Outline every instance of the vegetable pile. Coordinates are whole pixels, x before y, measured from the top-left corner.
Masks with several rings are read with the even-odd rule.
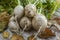
[[[36,32],[35,36],[33,36],[33,38],[31,38],[31,40],[33,40],[34,39],[35,40],[36,37],[37,37],[38,34],[41,34],[42,32],[45,33],[45,31],[47,27],[48,21],[46,20],[51,19],[51,16],[55,13],[56,9],[58,9],[59,7],[58,5],[60,4],[56,0],[24,0],[23,2],[22,0],[14,0],[12,1],[12,0],[6,1],[6,0],[4,1],[3,0],[0,0],[0,1],[2,1],[0,2],[1,3],[1,5],[0,5],[0,12],[7,11],[10,15],[8,15],[7,14],[5,15],[4,13],[3,16],[0,19],[3,17],[3,19],[2,20],[0,20],[2,23],[5,22],[7,20],[8,22],[6,22],[6,24],[4,24],[4,26],[8,24],[8,29],[12,32],[14,33],[22,35],[24,33],[24,31],[29,31],[32,28],[38,32]],[[20,37],[22,38],[21,40],[25,40],[21,36],[18,36],[16,35],[14,36],[14,37],[12,36],[12,39],[11,40],[17,40],[17,37],[19,38],[18,40],[20,40]],[[4,30],[6,27],[0,26],[4,28],[0,28],[0,31]],[[52,35],[54,34],[51,31]],[[22,32],[20,32],[22,28]],[[48,37],[50,34],[47,35]],[[1,2],[3,2],[2,4]],[[5,18],[5,16],[7,17]],[[47,31],[46,33],[48,33]],[[43,36],[43,35],[40,35]],[[16,39],[13,39],[16,38]],[[30,40],[30,37],[29,40]],[[9,7],[7,8],[7,7]],[[10,17],[10,16],[12,16]],[[1,29],[3,29],[1,30]],[[6,2],[5,1],[6,1]],[[8,3],[9,3],[9,4]],[[6,18],[7,18],[7,19]],[[6,19],[6,20],[5,19]],[[1,25],[1,24],[0,24]],[[49,30],[50,31],[50,30]],[[45,35],[46,36],[46,35]],[[16,36],[16,37],[15,36]]]
[[[18,1],[19,4],[14,8],[14,12],[13,13],[14,13],[13,18],[10,19],[10,21],[9,21],[9,25],[8,25],[10,30],[13,32],[17,33],[17,34],[20,33],[18,32],[19,31],[19,28],[22,28],[24,30],[21,32],[21,34],[24,33],[25,30],[29,30],[30,28],[33,28],[38,31],[38,33],[35,36],[34,38],[38,35],[39,32],[41,32],[44,31],[47,26],[47,20],[45,16],[41,14],[39,14],[39,12],[37,12],[37,9],[35,3],[34,4],[30,3],[26,5],[25,7],[24,7],[20,4],[19,0]],[[40,13],[42,12],[42,9]],[[24,10],[24,8],[26,9]],[[18,22],[18,20],[20,21]],[[35,1],[38,2],[38,1]],[[26,11],[24,12],[24,11]],[[19,23],[19,22],[21,22]]]
[[[24,40],[24,39],[21,35],[13,34],[11,38],[11,40]]]

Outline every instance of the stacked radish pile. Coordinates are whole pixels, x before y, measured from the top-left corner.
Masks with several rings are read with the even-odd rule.
[[[39,13],[37,13],[37,10],[35,4],[29,4],[24,7],[20,5],[16,6],[14,10],[14,16],[11,17],[9,22],[9,26],[8,24],[10,30],[13,32],[18,33],[21,27],[23,29],[22,34],[24,31],[25,30],[30,30],[30,28],[33,28],[39,32],[35,35],[38,35],[38,33],[44,31],[44,30],[47,26],[47,20],[44,15],[43,15]]]

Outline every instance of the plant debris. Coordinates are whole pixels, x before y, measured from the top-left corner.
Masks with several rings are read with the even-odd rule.
[[[3,38],[8,38],[10,34],[10,33],[6,31],[2,33]]]
[[[6,0],[0,0],[0,32],[3,32],[2,35],[4,38],[8,38],[9,37],[9,33],[8,32],[5,32],[5,29],[8,28],[12,33],[16,33],[12,35],[11,39],[10,40],[26,40],[23,38],[23,36],[20,35],[23,35],[23,33],[26,34],[24,32],[27,32],[23,30],[28,30],[30,32],[29,30],[31,30],[31,28],[35,29],[35,32],[36,30],[39,30],[36,32],[36,35],[32,35],[28,37],[28,40],[37,40],[36,38],[37,38],[37,34],[40,38],[48,38],[56,35],[54,32],[56,32],[59,29],[53,25],[52,24],[55,24],[55,19],[51,22],[51,24],[47,22],[47,19],[50,23],[49,18],[51,20],[52,17],[55,12],[60,7],[60,4],[56,0],[8,0],[7,2]],[[60,19],[56,19],[57,23],[60,25]],[[50,29],[47,28],[45,27],[49,27]],[[11,15],[11,19],[10,19],[10,15]],[[23,18],[23,17],[27,17],[27,18]],[[9,27],[6,26],[8,25]],[[6,12],[4,12],[5,10]],[[52,25],[52,27],[50,27]],[[1,12],[3,12],[1,13]],[[11,14],[9,15],[9,14]],[[21,29],[23,29],[21,30]],[[54,29],[52,30],[52,29]],[[23,31],[21,32],[21,31]],[[52,32],[52,31],[54,31]],[[19,34],[21,34],[19,35]],[[12,17],[13,16],[13,17]],[[10,20],[9,20],[10,19]],[[26,20],[27,20],[27,21]],[[26,22],[25,21],[26,21]],[[53,23],[54,22],[54,23]],[[54,26],[54,27],[53,27]],[[60,31],[60,30],[59,30]],[[4,31],[4,32],[3,31]],[[32,32],[31,32],[32,33]],[[18,35],[17,34],[18,34]],[[5,39],[4,39],[5,40]],[[9,39],[8,40],[9,40]]]
[[[15,34],[13,34],[10,40],[24,40],[23,36]]]
[[[55,36],[55,32],[54,34],[50,29],[46,28],[45,31],[40,34],[37,35],[41,38],[45,38],[43,39],[48,38],[54,36]]]
[[[56,20],[56,21],[60,26],[60,18],[55,18],[52,20]]]
[[[9,21],[10,15],[5,12],[1,12],[3,13],[0,13],[0,32],[4,31],[5,27],[6,29]]]

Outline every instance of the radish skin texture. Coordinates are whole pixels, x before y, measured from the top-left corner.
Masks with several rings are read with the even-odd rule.
[[[35,30],[39,30],[40,27],[42,27],[41,30],[42,32],[47,26],[47,20],[44,15],[40,14],[36,14],[33,19],[32,21],[32,25]]]
[[[24,10],[23,6],[18,5],[18,6],[15,7],[14,11],[14,15],[18,17],[19,18],[21,18],[24,14]]]
[[[12,16],[9,21],[14,21],[15,20],[14,16]]]
[[[19,27],[17,25],[15,21],[14,16],[13,15],[10,19],[8,26],[9,26],[10,31],[15,32],[15,33],[19,31]]]
[[[19,30],[19,29],[16,24],[16,23],[12,21],[8,23],[10,24],[8,25],[10,30],[10,31],[14,32],[18,32]]]
[[[28,17],[34,17],[34,16],[36,13],[36,6],[33,4],[29,4],[25,6],[25,15]]]
[[[26,25],[26,29],[24,30],[29,30],[31,27],[31,22],[27,17],[23,17],[20,22],[20,25],[23,30]]]

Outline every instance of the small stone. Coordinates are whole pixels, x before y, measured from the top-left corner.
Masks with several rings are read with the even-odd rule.
[[[3,38],[8,38],[10,34],[10,33],[6,31],[2,33]]]
[[[37,40],[37,38],[34,38],[34,35],[32,35],[28,37],[28,40],[32,40],[32,39],[34,40]],[[33,38],[34,38],[34,39]]]

